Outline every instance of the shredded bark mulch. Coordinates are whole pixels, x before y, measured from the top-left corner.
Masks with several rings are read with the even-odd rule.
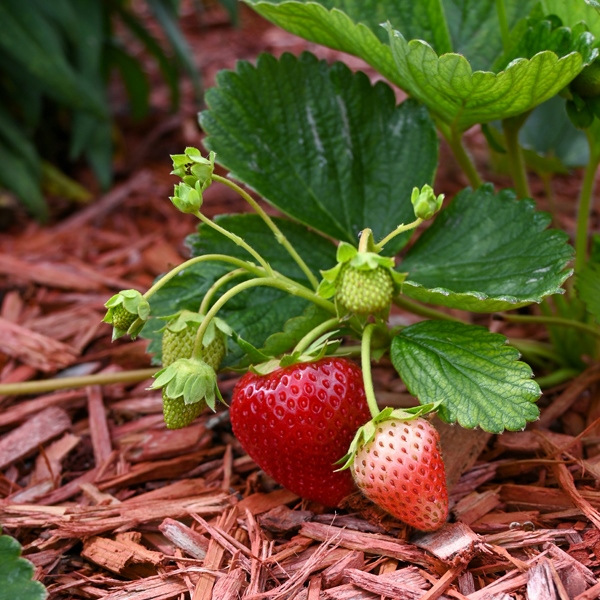
[[[158,115],[149,130],[125,129],[125,142],[132,162],[122,161],[116,186],[87,207],[65,213],[48,227],[23,219],[0,235],[0,383],[5,384],[102,373],[111,376],[114,383],[0,398],[0,521],[4,532],[17,538],[53,598],[101,598],[107,600],[212,600],[269,598],[274,600],[463,599],[589,600],[600,597],[600,365],[592,365],[575,380],[546,392],[541,401],[542,417],[525,431],[494,436],[445,426],[442,433],[451,487],[451,521],[437,533],[416,533],[355,494],[337,511],[302,500],[263,475],[232,435],[226,407],[202,415],[191,427],[171,432],[163,425],[160,393],[147,390],[153,370],[144,340],[110,342],[111,326],[101,323],[106,299],[122,288],[148,289],[155,277],[187,257],[183,239],[196,228],[194,220],[176,213],[168,199],[173,186],[168,155],[200,140],[192,104],[170,118]],[[232,67],[237,58],[252,58],[260,51],[316,49],[243,12],[243,28],[232,31],[218,11],[206,13],[203,27],[187,26],[208,86],[218,68]],[[378,398],[384,405],[407,406],[413,401],[385,359],[374,370]],[[246,209],[227,188],[215,184],[205,195],[207,215]],[[440,190],[453,192],[464,184],[448,159],[439,173]],[[566,207],[563,227],[571,226],[569,196],[577,182],[577,174],[560,181],[559,199]],[[220,388],[227,399],[237,376],[225,374]],[[512,336],[517,326],[496,322],[485,323]]]

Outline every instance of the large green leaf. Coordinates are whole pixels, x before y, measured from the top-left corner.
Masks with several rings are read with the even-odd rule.
[[[392,341],[391,352],[392,362],[411,393],[416,396],[421,404],[440,402],[439,416],[448,423],[458,422],[462,426],[468,428],[479,427],[487,432],[500,433],[505,429],[514,430],[523,429],[527,422],[537,419],[540,412],[534,403],[541,394],[538,384],[531,379],[532,373],[528,365],[518,360],[519,354],[517,350],[507,345],[504,335],[490,333],[486,328],[459,323],[438,321],[424,321],[406,328]]]
[[[440,212],[433,224],[417,241],[407,254],[399,269],[410,273],[402,288],[403,293],[420,301],[478,312],[490,312],[510,309],[541,301],[546,296],[562,292],[560,286],[570,274],[566,267],[573,254],[567,242],[568,237],[564,232],[547,229],[551,218],[545,213],[537,212],[531,200],[517,200],[512,190],[504,190],[495,195],[490,183],[474,192],[468,189],[460,193],[447,208]]]
[[[443,0],[444,9],[451,35],[453,51],[466,57],[474,70],[489,70],[492,64],[503,51],[501,32],[497,10],[497,0]],[[505,8],[509,30],[513,29],[519,20],[527,16],[537,0],[503,0]],[[392,26],[403,34],[406,39],[413,39],[418,36],[408,35],[403,29],[391,21]]]
[[[297,336],[309,325],[314,325],[329,317],[324,311],[307,313],[305,317],[289,325],[284,335],[273,335],[283,332],[286,322],[303,314],[310,302],[272,288],[256,287],[236,296],[226,304],[219,314],[233,328],[237,335],[258,348],[262,348],[265,343],[267,352],[283,352],[297,341]],[[197,264],[174,278],[151,298],[152,316],[170,315],[181,309],[198,310],[203,297],[214,281],[235,267],[222,263],[210,263]],[[277,270],[305,285],[309,285],[303,272],[278,243],[269,229],[256,214],[217,216],[218,224],[245,239]],[[274,219],[278,226],[315,274],[321,269],[333,266],[336,261],[336,248],[330,241],[298,224],[284,219]],[[209,254],[226,254],[246,260],[251,258],[247,252],[213,229],[202,224],[199,234],[189,236],[188,241],[193,256]],[[154,339],[148,351],[155,353],[155,358],[160,359],[160,344],[161,334],[157,331],[165,322],[151,322],[144,328],[143,336]],[[243,357],[239,351],[228,358],[229,364],[237,362]],[[217,298],[225,291],[244,279],[236,279],[217,294]]]
[[[30,561],[20,557],[22,546],[13,538],[6,535],[0,535],[0,600],[44,600],[48,595],[43,585],[39,582],[33,581],[34,567]]]
[[[246,0],[250,5],[262,15],[272,20],[282,27],[309,39],[323,35],[330,26],[326,19],[321,27],[316,26],[315,5],[320,5],[328,11],[335,9],[344,13],[355,23],[360,23],[367,27],[382,42],[387,43],[385,31],[381,29],[381,24],[388,21],[410,39],[418,38],[427,41],[440,53],[452,51],[451,39],[440,0],[421,0],[417,3],[413,0],[297,0],[293,3],[286,0]],[[296,11],[293,4],[301,4],[305,6]],[[335,28],[331,28],[331,35],[336,36]],[[302,14],[305,18],[293,18]],[[298,31],[305,31],[306,36]]]
[[[510,63],[505,70],[498,73],[487,71],[474,71],[466,58],[458,54],[450,53],[438,56],[431,46],[419,40],[407,41],[400,33],[388,27],[392,52],[397,65],[399,85],[411,95],[426,104],[439,119],[460,133],[476,124],[506,118],[524,113],[555,95],[580,72],[584,63],[584,57],[578,52],[574,51],[561,58],[551,51],[539,52],[530,59],[521,58]]]
[[[221,72],[218,77],[219,87],[208,91],[206,97],[209,110],[201,114],[201,123],[208,134],[206,145],[216,152],[218,161],[230,171],[232,176],[246,183],[283,212],[336,239],[356,243],[358,233],[368,226],[378,240],[401,223],[415,220],[410,195],[413,187],[432,182],[437,162],[438,142],[434,127],[424,107],[410,100],[397,107],[393,91],[382,82],[372,86],[365,74],[352,72],[340,62],[330,66],[305,52],[299,59],[288,54],[277,60],[269,55],[261,55],[256,68],[245,62],[239,63],[236,71]],[[385,250],[396,251],[406,242],[407,236],[400,236]]]

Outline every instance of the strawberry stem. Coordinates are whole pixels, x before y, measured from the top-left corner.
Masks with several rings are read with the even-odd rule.
[[[213,174],[211,180],[217,181],[226,185],[235,191],[245,200],[246,200],[272,231],[276,239],[287,251],[305,275],[315,290],[317,289],[319,283],[317,279],[296,250],[270,217],[254,199],[244,190],[234,182],[226,178]]]
[[[328,320],[322,323],[313,329],[302,338],[297,344],[293,350],[293,354],[300,354],[305,350],[316,340],[322,335],[340,324],[340,319],[336,317]]]
[[[296,296],[304,298],[323,308],[332,314],[336,315],[336,309],[334,304],[322,298],[306,287],[291,280],[277,273],[275,277],[259,277],[240,283],[229,290],[219,298],[207,313],[198,330],[193,348],[192,357],[201,360],[202,358],[203,346],[202,342],[205,333],[212,319],[225,304],[232,298],[238,294],[248,289],[255,287],[263,286],[277,288]]]
[[[375,418],[380,412],[374,392],[371,367],[371,343],[373,332],[376,326],[375,324],[370,324],[364,329],[361,346],[361,362],[364,386],[367,403],[372,417]]]
[[[248,273],[247,269],[240,268],[227,273],[215,281],[206,293],[198,310],[199,314],[203,315],[207,312],[216,292],[224,285],[233,279]]]
[[[136,383],[150,378],[156,374],[157,368],[156,368],[114,372],[116,373],[99,373],[90,375],[74,377],[58,377],[53,379],[4,384],[0,384],[0,395],[23,395],[43,393],[72,388],[79,388],[94,385],[106,385],[120,383]]]
[[[402,295],[400,295],[393,299],[395,305],[417,315],[436,320],[445,320],[461,322],[468,322],[441,311],[428,307],[409,299]]]
[[[237,245],[243,248],[256,259],[256,260],[270,276],[274,276],[273,270],[270,264],[249,244],[245,240],[239,236],[220,226],[197,210],[194,215],[205,224],[220,233],[224,236],[229,239]]]
[[[387,243],[392,239],[401,233],[415,228],[419,226],[424,220],[420,218],[416,218],[418,219],[408,224],[402,224],[400,225],[386,236],[377,244],[375,246],[375,251],[380,252]]]
[[[147,290],[143,295],[144,298],[148,299],[162,287],[171,279],[185,269],[198,263],[212,261],[229,263],[239,267],[257,276],[264,276],[263,270],[248,262],[231,256],[219,254],[206,254],[208,255],[197,256],[182,263],[164,275]]]

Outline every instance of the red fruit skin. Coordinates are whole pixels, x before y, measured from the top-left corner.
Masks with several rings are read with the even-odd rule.
[[[245,450],[264,472],[288,489],[302,497],[329,506],[337,506],[342,499],[356,490],[349,470],[338,472],[335,463],[345,454],[358,428],[370,419],[370,415],[365,395],[361,371],[357,365],[345,359],[328,357],[315,362],[298,364],[275,371],[267,375],[259,375],[249,372],[242,377],[234,389],[230,410],[230,415],[233,432]]]
[[[379,423],[374,438],[359,448],[354,459],[352,470],[355,481],[365,496],[395,517],[421,531],[432,531],[440,528],[446,521],[448,514],[448,497],[445,468],[440,449],[438,431],[426,420],[419,418],[408,421],[392,419]]]

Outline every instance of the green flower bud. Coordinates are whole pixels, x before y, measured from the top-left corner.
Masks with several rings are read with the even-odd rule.
[[[150,306],[148,302],[139,291],[131,289],[129,290],[124,290],[113,296],[104,304],[108,310],[102,321],[113,325],[113,341],[126,334],[130,335],[131,339],[135,339],[142,329],[149,318],[150,312]]]
[[[173,204],[180,212],[188,214],[194,214],[198,212],[202,205],[202,190],[199,182],[196,182],[195,187],[192,187],[186,183],[177,184],[174,188],[174,196],[170,198]]]
[[[175,155],[171,155],[174,169],[171,173],[178,176],[189,186],[196,189],[198,183],[201,192],[210,185],[214,167],[215,152],[210,151],[208,158],[203,158],[199,149],[191,147],[185,149],[185,154]]]
[[[411,202],[413,205],[415,216],[420,219],[427,220],[433,217],[440,209],[444,198],[444,194],[441,194],[436,197],[432,188],[432,187],[427,184],[425,184],[420,191],[416,186],[413,190],[411,197]]]

